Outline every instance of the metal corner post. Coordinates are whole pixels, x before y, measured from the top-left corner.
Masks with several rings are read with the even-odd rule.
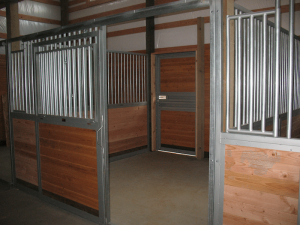
[[[106,57],[106,26],[102,26],[99,30],[97,42],[98,53],[94,60],[99,63],[98,66],[97,71],[95,74],[95,87],[96,121],[98,123],[97,134],[97,167],[98,189],[99,213],[99,223],[105,225],[109,224],[110,220],[109,190],[109,175],[108,146],[108,141],[107,100],[107,79],[106,72],[107,74]]]
[[[7,77],[7,87],[8,92],[7,96],[8,110],[9,132],[10,138],[10,148],[11,168],[11,185],[15,187],[16,181],[15,160],[14,142],[13,137],[13,121],[11,115],[12,107],[11,103],[11,99],[12,93],[11,95],[12,90],[11,85],[12,87],[11,76],[11,50],[12,46],[11,42],[7,42],[5,46],[6,53],[7,59],[6,63]]]
[[[209,157],[209,225],[219,225],[223,224],[223,207],[224,185],[224,146],[222,146],[220,142],[222,126],[222,93],[223,82],[222,84],[223,63],[223,0],[210,0],[210,22],[211,26],[210,37],[210,69],[211,67],[210,76],[210,137],[209,146],[210,146]]]

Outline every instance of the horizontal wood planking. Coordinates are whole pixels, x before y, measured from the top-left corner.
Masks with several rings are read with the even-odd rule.
[[[160,59],[160,86],[161,92],[195,92],[195,57],[187,57],[183,58],[178,58]]]
[[[224,224],[239,224],[243,221],[246,221],[241,224],[297,224],[299,188],[300,153],[282,151],[240,146],[226,145],[225,150],[225,166],[224,209]]]
[[[173,145],[178,146],[186,147],[195,148],[195,113],[193,112],[166,111],[165,111],[161,111],[161,144]]]
[[[52,24],[59,25],[61,24],[60,20],[57,20],[45,18],[33,16],[21,14],[19,14],[19,19],[24,20],[38,22]],[[4,11],[0,11],[0,16],[6,17],[6,12]]]
[[[135,106],[137,107],[116,108],[112,109],[108,109],[108,119],[109,141],[109,154],[114,153],[131,149],[147,145],[147,106]]]
[[[36,151],[35,121],[22,120],[20,119],[13,119],[13,128],[14,142],[15,160],[16,178],[27,182],[37,186],[38,184],[37,164]]]
[[[98,194],[97,171],[96,142],[96,132],[93,130],[55,125],[40,123],[39,129],[40,139],[41,168],[42,178],[42,189],[51,192],[94,209],[98,209]]]
[[[7,84],[6,67],[6,56],[4,55],[0,55],[0,99],[2,99],[2,95],[5,94],[7,94]],[[2,100],[0,102],[0,141],[5,141],[6,139],[5,132],[5,128],[3,111],[3,107]]]

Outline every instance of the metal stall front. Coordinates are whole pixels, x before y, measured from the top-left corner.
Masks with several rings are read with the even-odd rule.
[[[150,109],[150,103],[145,100],[150,98],[149,77],[145,75],[147,58],[143,55],[106,51],[106,25],[148,17],[205,7],[209,6],[208,2],[192,0],[171,3],[145,8],[51,30],[2,41],[6,46],[8,86],[9,94],[9,114],[11,145],[12,173],[12,185],[18,188],[37,196],[43,200],[63,208],[100,224],[110,224],[108,150],[108,107],[115,108],[121,105],[146,105]],[[131,79],[123,76],[118,77],[118,73],[111,71],[115,68],[110,66],[116,57],[121,57],[119,62],[138,62],[140,66],[132,67],[133,73],[126,73],[134,75]],[[17,51],[12,51],[12,42],[21,41],[21,49]],[[125,65],[125,71],[131,67]]]

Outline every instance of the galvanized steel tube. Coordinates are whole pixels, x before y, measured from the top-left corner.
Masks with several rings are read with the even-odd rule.
[[[83,47],[82,50],[82,58],[83,58],[82,62],[82,66],[83,82],[83,102],[84,114],[84,118],[88,118],[88,112],[87,114],[88,108],[88,98],[87,81],[87,60],[86,47]],[[86,42],[86,39],[83,40]]]
[[[226,23],[226,131],[227,133],[229,129],[230,111],[230,49],[230,27],[229,25],[230,21],[227,14]]]
[[[262,62],[263,66],[262,79],[262,92],[261,111],[261,131],[264,132],[265,132],[265,128],[266,110],[266,88],[267,70],[267,16],[268,15],[264,14],[263,19],[263,58]]]
[[[77,57],[76,53],[77,53],[76,49],[72,49],[72,73],[73,89],[73,115],[75,118],[78,117],[78,110],[77,106],[78,106],[77,98],[78,94],[77,87],[77,74],[76,59]]]
[[[252,14],[250,17],[250,47],[249,45],[250,51],[250,56],[249,63],[250,67],[249,76],[249,119],[249,131],[253,131],[253,84],[254,70],[253,66],[254,56],[254,48],[253,50],[254,42],[254,27],[253,29],[254,23],[254,18]]]
[[[89,93],[89,103],[90,119],[93,119],[93,101],[93,77],[92,58],[92,51],[90,45],[88,48],[88,65],[89,85],[89,89],[88,87]],[[90,38],[90,42],[91,44],[91,40]],[[108,95],[109,97],[109,93],[108,91]]]
[[[73,109],[72,102],[73,104],[72,93],[72,77],[71,72],[72,68],[71,61],[71,49],[68,49],[67,52],[67,72],[68,88],[68,109],[69,117],[72,117]],[[71,43],[69,41],[69,48]]]
[[[275,50],[275,74],[274,101],[274,110],[273,125],[273,129],[274,137],[278,137],[278,129],[279,111],[278,113],[279,105],[279,79],[280,67],[279,69],[280,63],[279,59],[280,53],[280,20],[281,14],[280,16],[281,11],[280,4],[280,0],[276,0],[276,4],[275,11],[276,9],[275,20],[276,38],[275,45],[276,45]]]
[[[294,23],[294,0],[290,0],[290,8],[289,15],[290,13],[289,22],[289,62],[288,91],[288,99],[287,118],[287,138],[290,139],[292,134],[292,125],[293,97],[293,89],[294,69]]]
[[[242,25],[241,27],[242,20],[239,16],[238,21],[238,88],[237,94],[238,92],[238,101],[237,108],[238,106],[237,126],[237,130],[241,130],[241,87],[242,83],[241,79],[242,75]]]

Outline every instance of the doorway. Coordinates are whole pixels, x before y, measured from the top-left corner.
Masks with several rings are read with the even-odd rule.
[[[195,82],[195,52],[183,52],[179,53],[173,53],[157,55],[156,58],[155,68],[156,78],[156,124],[157,128],[156,137],[156,150],[188,155],[195,156],[195,115],[196,105]]]

